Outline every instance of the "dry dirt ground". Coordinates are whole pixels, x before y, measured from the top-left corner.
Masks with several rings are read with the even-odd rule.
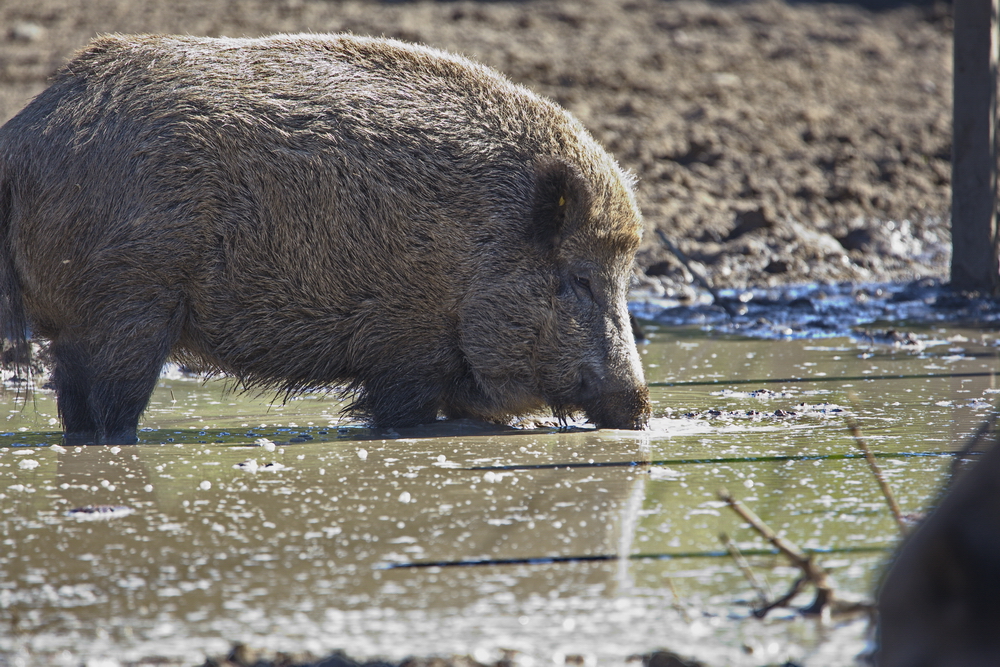
[[[663,230],[717,286],[735,287],[815,281],[903,281],[923,276],[946,277],[949,258],[949,220],[951,25],[949,5],[906,6],[877,10],[850,4],[787,4],[770,0],[717,3],[688,0],[504,0],[489,2],[379,2],[352,0],[4,0],[0,5],[0,122],[4,122],[45,86],[46,78],[91,37],[104,32],[154,32],[239,36],[305,31],[346,31],[418,41],[471,56],[571,109],[623,165],[635,173],[648,229],[639,256],[639,282],[655,292],[678,290],[691,278],[652,230]]]

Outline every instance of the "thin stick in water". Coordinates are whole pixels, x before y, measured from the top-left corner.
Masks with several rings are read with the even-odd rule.
[[[905,536],[909,529],[909,525],[902,513],[892,491],[867,443],[862,436],[859,424],[851,415],[846,415],[846,422],[855,440],[855,444],[864,454],[870,468],[880,487],[901,534]]]
[[[734,561],[754,590],[758,598],[760,605],[766,606],[770,598],[770,593],[756,576],[749,564],[737,546],[725,532],[721,532],[719,536],[720,540],[723,544]]]

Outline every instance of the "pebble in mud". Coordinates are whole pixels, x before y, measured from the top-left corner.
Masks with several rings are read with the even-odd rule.
[[[865,329],[860,329],[855,332],[856,336],[873,344],[884,345],[914,351],[922,351],[926,346],[926,342],[913,332],[905,332],[894,329],[870,331]]]
[[[701,412],[687,412],[684,417],[693,419],[700,418],[731,419],[773,417],[781,419],[794,417],[815,416],[819,417],[840,415],[844,412],[844,408],[838,405],[829,403],[811,404],[803,402],[795,405],[795,410],[776,409],[772,412],[764,412],[755,409],[722,411],[718,409],[711,409]]]
[[[276,445],[274,442],[266,438],[260,438],[255,441],[254,445],[259,446],[265,449],[265,451],[271,452],[275,451]]]
[[[285,469],[286,466],[277,462],[272,462],[261,465],[256,459],[248,459],[243,462],[234,465],[233,468],[247,471],[255,474],[258,470],[263,471],[276,471]]]
[[[259,467],[259,465],[256,459],[248,459],[243,462],[234,465],[233,468],[247,471],[253,473],[257,471]]]
[[[711,409],[701,412],[687,412],[683,416],[690,419],[707,418],[720,419],[759,418],[763,416],[768,416],[780,418],[793,417],[798,416],[798,412],[778,409],[771,413],[763,413],[757,410],[752,410],[741,411],[737,410],[731,411],[723,411],[716,409]]]
[[[65,511],[65,515],[80,520],[103,520],[122,517],[133,513],[134,509],[128,506],[110,505],[89,505]]]

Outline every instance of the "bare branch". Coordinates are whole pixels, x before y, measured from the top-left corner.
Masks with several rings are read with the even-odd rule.
[[[819,614],[829,605],[833,603],[836,597],[833,587],[825,570],[814,562],[813,558],[801,551],[798,547],[778,535],[753,512],[730,494],[726,489],[721,489],[717,495],[755,530],[790,560],[803,573],[803,577],[793,586],[793,590],[781,599],[754,613],[761,617],[774,608],[791,600],[805,581],[815,586],[817,590],[817,596],[813,604],[801,611],[806,614]]]
[[[660,239],[670,252],[678,259],[699,285],[710,293],[713,298],[714,303],[724,309],[731,318],[739,315],[732,307],[728,301],[721,298],[716,290],[705,276],[699,271],[695,270],[687,256],[678,248],[662,230],[656,228],[656,232]]]

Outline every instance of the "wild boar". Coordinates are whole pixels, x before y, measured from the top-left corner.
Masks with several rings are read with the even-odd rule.
[[[935,509],[905,542],[896,556],[881,588],[878,603],[879,619],[877,664],[882,667],[993,667],[1000,664],[1000,466],[1000,448],[995,443],[975,465],[960,476]]]
[[[338,385],[353,393],[352,414],[386,428],[464,417],[500,422],[548,406],[560,419],[580,409],[599,427],[638,429],[646,425],[650,403],[626,308],[626,291],[642,225],[630,178],[569,113],[483,65],[427,47],[347,35],[279,35],[257,39],[109,35],[96,39],[56,74],[50,86],[0,129],[0,315],[5,336],[18,347],[29,333],[49,340],[59,410],[68,442],[131,443],[163,364],[170,356],[233,376],[241,385],[290,392]]]

